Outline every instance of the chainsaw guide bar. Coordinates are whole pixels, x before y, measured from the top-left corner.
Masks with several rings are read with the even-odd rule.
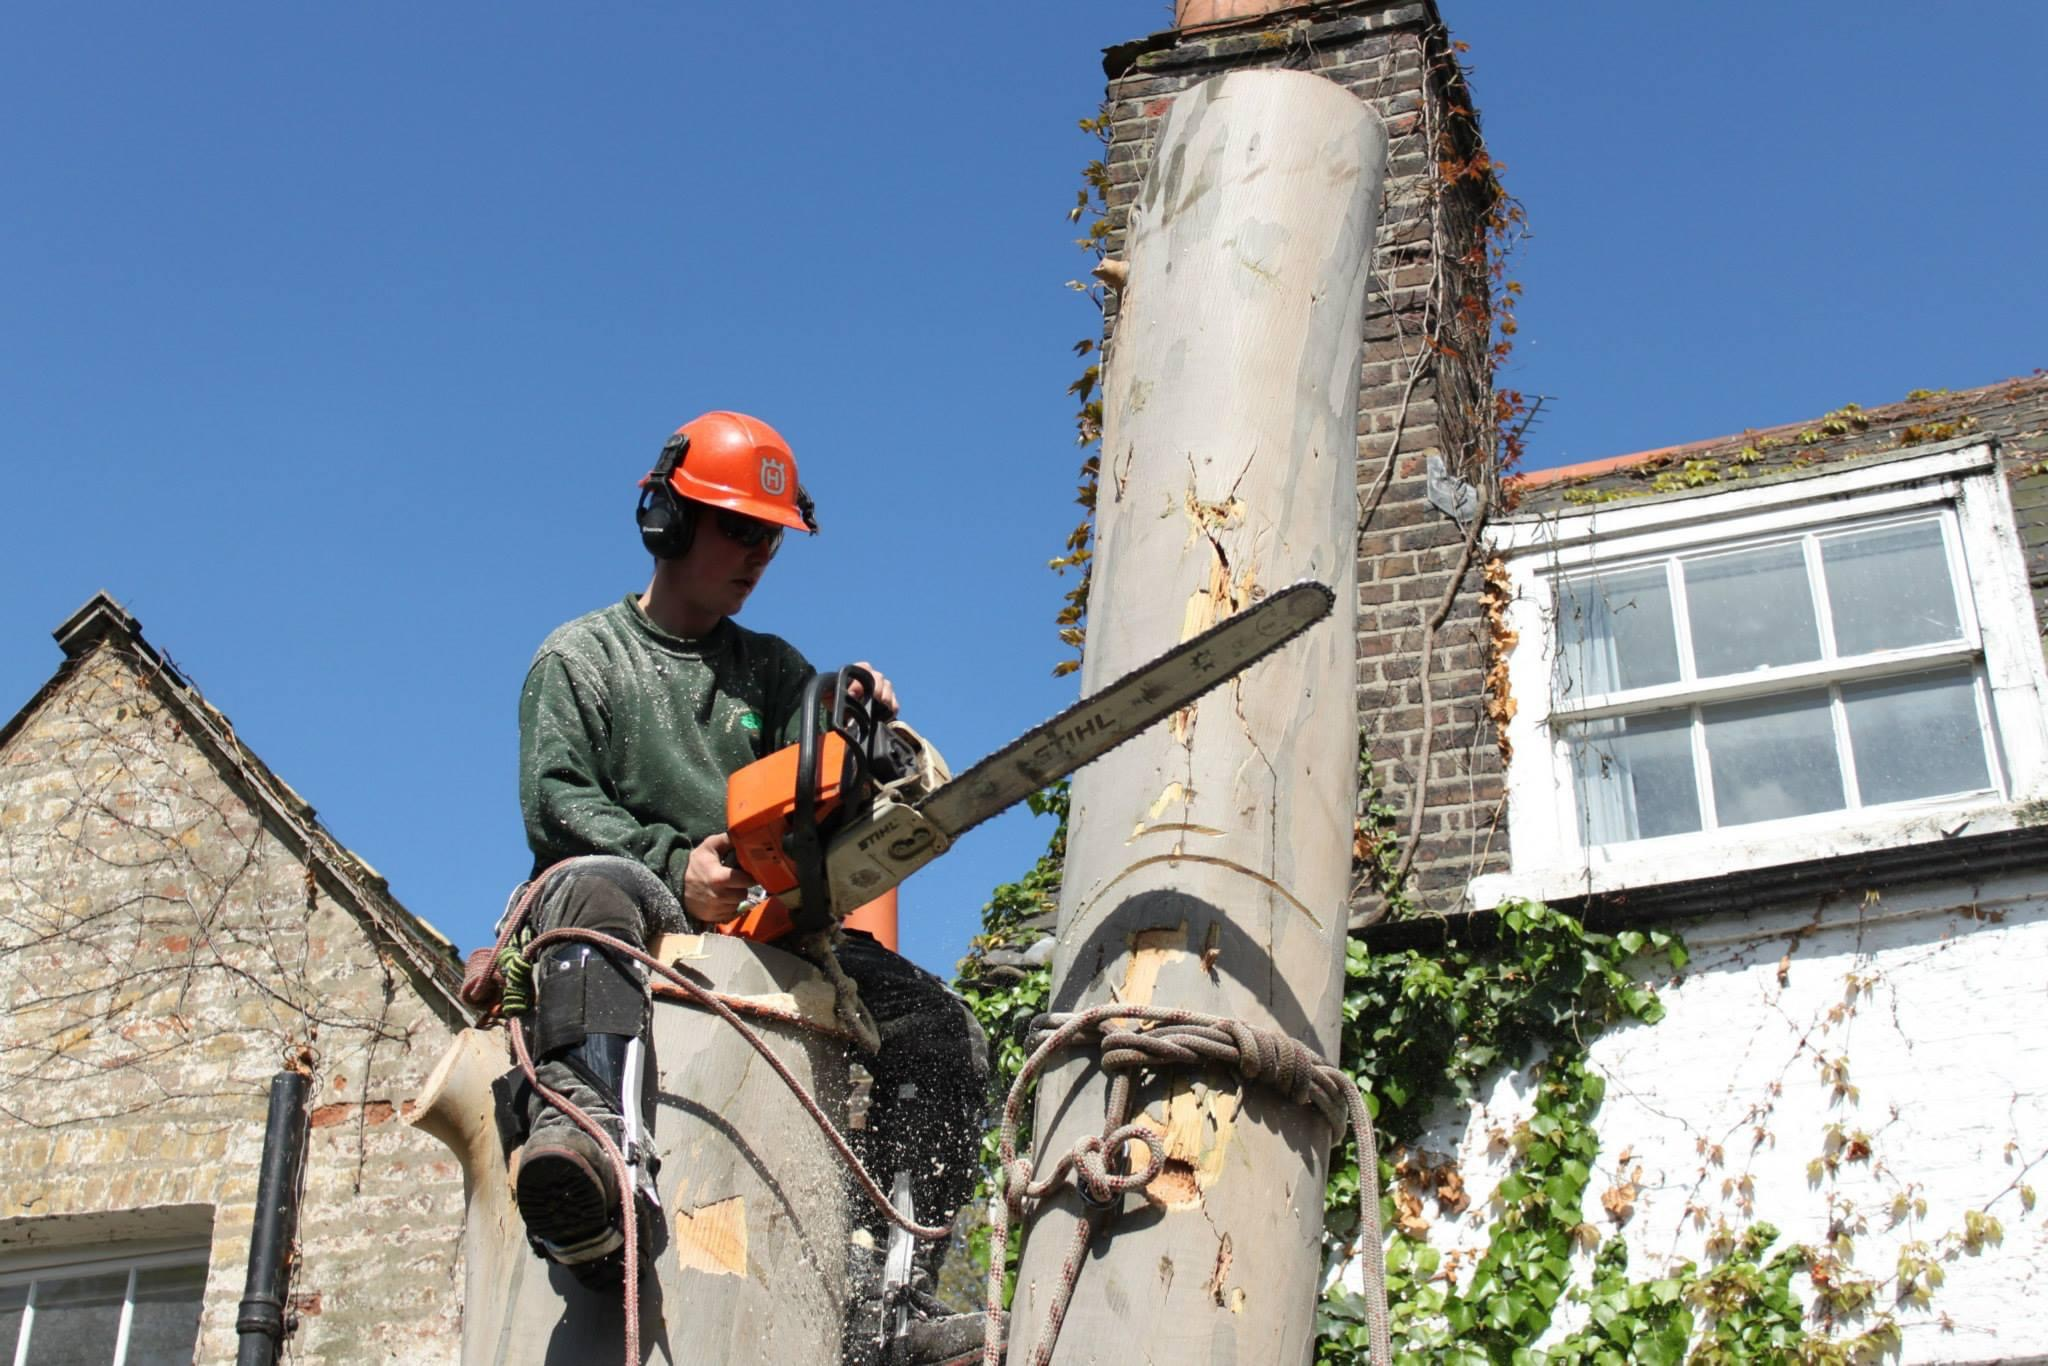
[[[1162,721],[1274,651],[1328,615],[1334,604],[1334,592],[1320,582],[1302,581],[1282,589],[1178,645],[1027,732],[958,775],[917,806],[918,813],[951,840]]]
[[[1012,741],[954,778],[947,775],[942,761],[919,742],[929,761],[919,766],[922,777],[876,794],[856,816],[830,833],[823,855],[823,890],[830,914],[841,915],[876,898],[949,849],[961,834],[1112,750],[1232,678],[1330,614],[1336,597],[1327,585],[1306,581],[1288,586],[1176,646]],[[773,893],[782,906],[801,909],[803,897],[799,887]],[[737,932],[770,939],[774,934],[747,921]],[[776,793],[790,786],[780,775],[764,784]],[[780,842],[783,826],[772,825],[772,839]],[[779,821],[782,807],[765,808]]]

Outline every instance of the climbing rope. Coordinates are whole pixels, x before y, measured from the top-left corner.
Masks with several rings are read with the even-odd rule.
[[[920,1225],[897,1210],[815,1098],[755,1029],[715,994],[634,945],[604,932],[574,927],[560,927],[532,936],[519,956],[537,963],[543,950],[557,943],[581,942],[628,957],[675,986],[692,1003],[720,1018],[743,1038],[785,1084],[837,1154],[865,1196],[887,1221],[923,1241],[939,1241],[950,1237],[951,1225]],[[594,1139],[610,1164],[620,1192],[624,1259],[625,1366],[640,1366],[638,1204],[623,1153],[601,1125],[566,1097],[541,1083],[518,1018],[503,1015],[516,1065],[537,1094]],[[507,915],[494,949],[473,954],[462,994],[474,1004],[481,1004],[505,985],[497,966],[517,936],[541,888],[563,864],[557,863],[531,882]]]
[[[1135,1071],[1181,1065],[1223,1065],[1300,1103],[1313,1104],[1336,1129],[1348,1122],[1359,1152],[1359,1221],[1353,1238],[1361,1256],[1372,1362],[1391,1362],[1374,1133],[1364,1101],[1348,1075],[1297,1040],[1234,1020],[1169,1007],[1108,1003],[1077,1012],[1039,1016],[1027,1039],[1028,1055],[1006,1097],[1000,1137],[1001,1187],[992,1202],[984,1366],[1002,1366],[1004,1346],[996,1318],[1002,1301],[1008,1231],[1012,1220],[1024,1217],[1027,1201],[1042,1201],[1072,1175],[1085,1206],[1054,1289],[1031,1366],[1048,1363],[1089,1244],[1124,1193],[1144,1188],[1165,1167],[1165,1140],[1151,1128],[1131,1122],[1130,1101]],[[1043,1179],[1036,1179],[1031,1161],[1016,1154],[1016,1138],[1024,1097],[1053,1056],[1091,1033],[1096,1034],[1100,1065],[1110,1078],[1103,1134],[1083,1136]],[[1145,1142],[1151,1158],[1141,1173],[1112,1171],[1132,1141]]]

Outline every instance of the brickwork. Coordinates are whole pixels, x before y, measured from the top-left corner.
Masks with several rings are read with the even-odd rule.
[[[289,1058],[310,1059],[315,1098],[294,1293],[300,1325],[287,1352],[298,1361],[450,1361],[459,1341],[461,1173],[439,1143],[395,1121],[447,1043],[456,1016],[445,973],[421,971],[420,943],[401,943],[368,914],[302,822],[278,819],[261,781],[206,731],[219,719],[152,656],[116,634],[80,652],[0,738],[0,1248],[130,1237],[163,1230],[167,1212],[212,1235],[198,1360],[233,1360],[270,1078]]]
[[[1119,256],[1130,205],[1137,199],[1162,119],[1176,93],[1227,71],[1266,67],[1313,71],[1353,91],[1381,117],[1390,142],[1386,194],[1376,246],[1359,393],[1358,681],[1364,729],[1380,799],[1402,810],[1395,837],[1407,840],[1425,750],[1430,773],[1412,869],[1416,900],[1434,910],[1454,909],[1470,876],[1505,868],[1506,835],[1496,832],[1503,789],[1497,747],[1484,702],[1487,642],[1479,595],[1480,571],[1463,528],[1425,499],[1428,458],[1440,455],[1451,472],[1490,492],[1493,459],[1492,392],[1484,326],[1473,324],[1465,299],[1484,296],[1486,281],[1480,224],[1491,188],[1477,179],[1444,185],[1438,160],[1468,158],[1478,146],[1469,97],[1433,4],[1374,2],[1291,7],[1240,22],[1157,36],[1110,52],[1107,254]],[[1379,897],[1363,888],[1351,911],[1356,926],[1380,914]],[[1115,294],[1108,300],[1107,364],[1114,365]],[[1427,661],[1422,656],[1427,624],[1442,612]]]

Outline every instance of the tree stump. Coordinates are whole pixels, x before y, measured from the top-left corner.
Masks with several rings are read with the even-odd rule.
[[[654,1130],[666,1239],[650,1273],[642,1270],[640,1335],[643,1359],[651,1361],[774,1361],[780,1366],[833,1366],[839,1359],[850,1223],[840,1160],[785,1086],[736,1032],[658,983],[651,1045],[658,1084]],[[457,1038],[427,1082],[410,1121],[448,1144],[462,1165],[465,1189],[463,1366],[601,1363],[620,1359],[625,1341],[621,1295],[588,1291],[567,1272],[534,1256],[525,1240],[492,1112],[490,1082],[511,1065],[504,1032],[469,1030]],[[844,1130],[849,1052],[833,1018],[832,989],[812,965],[774,949],[711,935],[666,937],[654,951],[735,1004]]]

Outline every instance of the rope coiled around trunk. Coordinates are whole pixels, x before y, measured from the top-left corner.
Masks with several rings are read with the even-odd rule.
[[[1165,1168],[1165,1140],[1149,1127],[1132,1122],[1130,1099],[1135,1072],[1187,1065],[1226,1067],[1301,1104],[1313,1104],[1335,1130],[1349,1125],[1356,1141],[1360,1179],[1359,1219],[1354,1238],[1362,1262],[1372,1361],[1391,1362],[1375,1138],[1363,1097],[1347,1074],[1296,1039],[1236,1020],[1168,1007],[1109,1003],[1074,1012],[1039,1016],[1027,1036],[1028,1057],[1007,1094],[1000,1137],[1001,1187],[991,1202],[990,1266],[986,1297],[991,1326],[984,1343],[983,1366],[1002,1366],[1004,1346],[994,1325],[1001,1303],[1010,1220],[1026,1215],[1026,1202],[1042,1201],[1072,1175],[1086,1205],[1048,1307],[1045,1327],[1036,1344],[1031,1366],[1048,1363],[1090,1240],[1124,1194],[1142,1189]],[[1025,1095],[1055,1054],[1095,1034],[1100,1066],[1111,1077],[1102,1134],[1084,1137],[1041,1179],[1015,1146]],[[1145,1142],[1151,1159],[1141,1173],[1116,1172],[1128,1142]]]

